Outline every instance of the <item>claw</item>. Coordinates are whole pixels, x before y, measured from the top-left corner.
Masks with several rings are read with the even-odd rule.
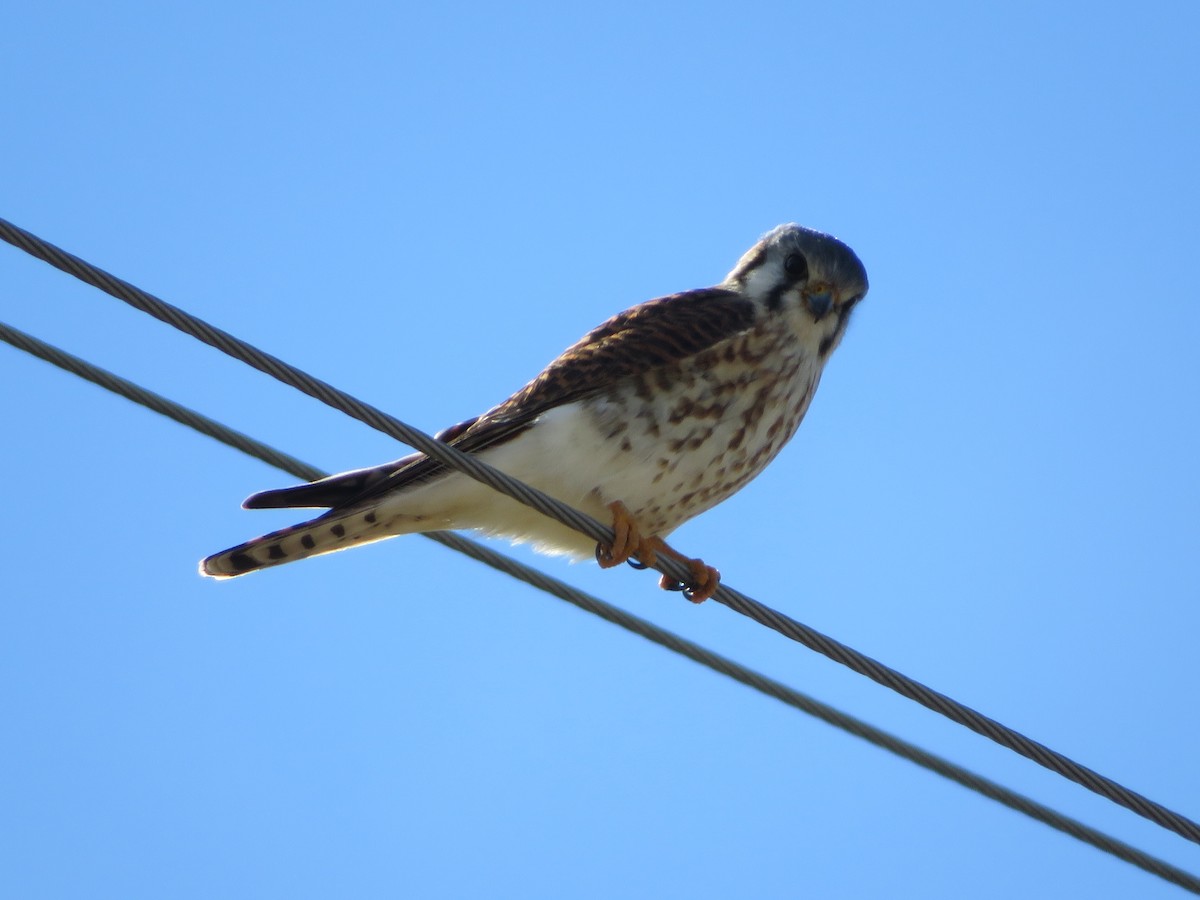
[[[621,501],[615,501],[608,506],[613,515],[614,538],[612,544],[606,548],[603,544],[598,544],[596,550],[596,560],[602,568],[609,568],[624,562],[637,569],[643,569],[652,566],[656,559],[653,539],[646,539],[642,537],[636,521]]]
[[[685,586],[683,592],[685,597],[690,601],[697,604],[701,603],[713,596],[719,586],[720,574],[718,570],[713,567],[706,565],[699,560],[691,560],[694,579],[691,583]]]
[[[642,541],[637,524],[628,510],[619,500],[608,505],[613,515],[613,525],[614,537],[612,543],[607,547],[598,543],[596,550],[596,559],[601,568],[610,568],[628,560],[635,555]]]
[[[692,580],[687,583],[680,582],[664,575],[660,580],[660,588],[670,591],[682,592],[689,601],[698,604],[710,598],[716,591],[719,585],[720,575],[719,571],[712,567],[706,565],[699,560],[687,559],[686,561],[692,570]]]
[[[710,598],[716,591],[719,585],[720,577],[719,571],[697,559],[691,558],[673,549],[660,538],[654,537],[646,540],[648,544],[653,544],[655,551],[663,553],[685,564],[689,568],[691,577],[687,582],[683,583],[664,575],[660,580],[660,587],[665,590],[674,591],[682,591],[687,599],[698,604]]]
[[[610,568],[625,562],[635,569],[644,569],[653,566],[661,552],[688,565],[691,577],[686,583],[663,576],[660,580],[660,587],[666,590],[682,592],[687,599],[694,603],[699,603],[713,596],[719,584],[720,572],[700,560],[688,557],[670,547],[658,536],[643,538],[636,521],[622,502],[616,500],[607,507],[612,511],[614,536],[611,545],[597,544],[595,553],[598,564],[603,568]]]

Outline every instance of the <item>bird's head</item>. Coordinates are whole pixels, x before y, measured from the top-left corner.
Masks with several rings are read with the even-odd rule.
[[[864,266],[852,249],[833,237],[793,223],[774,228],[743,256],[721,286],[737,291],[760,306],[765,314],[782,314],[795,323],[805,338],[814,340],[823,358],[833,351],[843,335],[852,310],[868,291],[868,281]]]

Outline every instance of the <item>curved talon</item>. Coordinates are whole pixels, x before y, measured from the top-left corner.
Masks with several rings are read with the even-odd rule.
[[[720,579],[720,574],[718,570],[697,560],[692,560],[692,569],[697,578],[696,582],[687,586],[684,591],[684,595],[690,601],[697,604],[703,602],[713,596],[719,587]]]
[[[665,590],[674,591],[681,591],[688,600],[698,604],[710,598],[717,590],[720,580],[719,570],[705,564],[701,560],[688,558],[664,545],[663,548],[669,555],[673,555],[689,567],[692,577],[688,583],[680,582],[665,575],[660,580],[660,587]]]
[[[660,580],[660,587],[666,590],[681,592],[690,602],[699,603],[711,597],[719,587],[720,573],[700,560],[688,557],[668,546],[662,538],[655,536],[643,538],[636,521],[621,501],[615,501],[607,505],[613,516],[613,538],[611,544],[598,543],[595,552],[597,562],[603,568],[611,568],[625,561],[634,569],[646,569],[656,564],[658,553],[663,553],[685,564],[690,571],[691,578],[683,583],[664,575]]]
[[[608,505],[613,515],[612,525],[614,534],[612,544],[606,547],[603,543],[597,543],[596,556],[598,564],[603,568],[610,568],[628,560],[640,550],[643,542],[636,522],[622,502],[616,501]]]
[[[637,523],[627,508],[618,500],[608,505],[613,515],[613,529],[614,535],[612,545],[597,544],[596,559],[601,568],[609,568],[626,561],[634,569],[645,569],[655,564],[658,545],[662,543],[656,538],[643,538]]]

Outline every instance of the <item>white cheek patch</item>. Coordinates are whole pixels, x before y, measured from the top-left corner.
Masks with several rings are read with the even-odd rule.
[[[743,282],[742,293],[753,300],[765,298],[783,282],[783,275],[777,262],[772,260],[758,266],[747,274]]]

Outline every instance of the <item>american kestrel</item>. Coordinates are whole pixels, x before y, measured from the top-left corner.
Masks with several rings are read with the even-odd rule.
[[[200,564],[202,574],[225,578],[406,533],[465,528],[533,544],[539,551],[582,557],[594,554],[604,568],[629,560],[652,566],[658,552],[683,560],[693,577],[687,586],[662,578],[664,588],[683,589],[696,603],[712,595],[720,578],[716,570],[667,546],[663,539],[682,523],[726,499],[757,475],[790,439],[808,409],[825,364],[845,332],[851,313],[869,289],[865,269],[855,253],[836,238],[793,224],[776,227],[746,253],[720,285],[654,299],[617,314],[567,349],[528,385],[488,412],[439,433],[438,438],[614,527],[614,545],[597,547],[585,536],[419,453],[382,465],[331,476],[312,483],[254,494],[243,503],[244,508],[329,508],[323,515],[212,555]]]

